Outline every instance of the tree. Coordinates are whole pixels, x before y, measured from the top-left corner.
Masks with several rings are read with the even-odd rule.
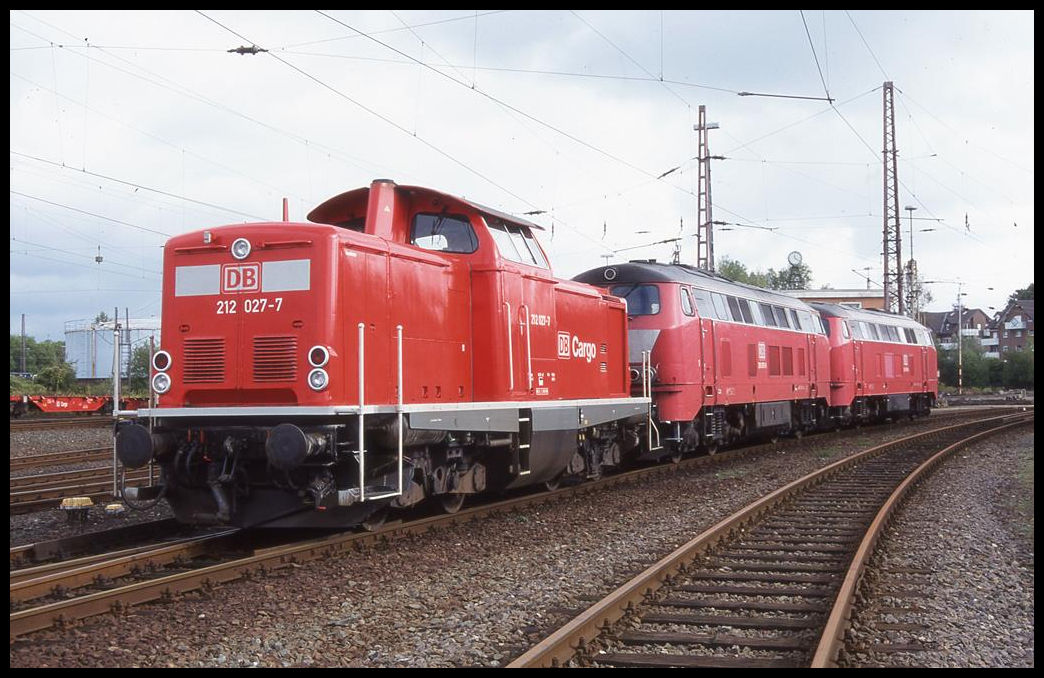
[[[151,358],[149,345],[143,344],[133,349],[129,367],[129,377],[127,385],[128,391],[140,392],[147,391],[149,387],[148,383],[150,372],[150,362]]]
[[[111,318],[107,315],[105,311],[101,311],[94,319],[94,324],[99,324],[109,322],[111,321]]]
[[[44,368],[56,364],[64,363],[65,349],[64,342],[47,340],[40,342],[31,337],[26,337],[26,373],[36,374]],[[10,372],[21,371],[21,335],[11,334],[10,339]]]
[[[1017,290],[1008,297],[1008,304],[1018,300],[1030,300],[1034,299],[1034,283],[1030,283],[1026,288],[1022,288]]]
[[[952,388],[957,388],[959,380],[963,387],[983,388],[990,385],[990,364],[995,360],[984,356],[982,347],[974,337],[962,337],[962,351],[963,355],[959,355],[957,349],[939,350],[938,355],[938,366],[940,373],[940,382]],[[958,369],[959,363],[962,368],[961,372],[962,377],[958,380]]]
[[[767,272],[755,271],[749,271],[745,265],[728,257],[723,257],[718,265],[718,273],[732,280],[758,287],[779,290],[792,290],[809,289],[812,279],[812,270],[805,264],[789,265],[777,272],[770,267]]]
[[[37,374],[35,380],[38,383],[45,386],[57,394],[58,393],[69,390],[75,382],[75,371],[72,366],[67,363],[62,362],[53,364],[42,369]]]
[[[782,290],[800,290],[809,289],[812,278],[812,272],[809,266],[803,263],[789,265],[788,268],[781,270],[777,273],[769,268],[769,287],[773,289]]]
[[[1004,368],[1003,370],[1005,387],[1011,388],[1033,389],[1034,381],[1034,353],[1028,345],[1026,350],[1010,353],[1003,359]]]
[[[745,265],[738,261],[724,256],[719,262],[717,268],[718,273],[731,280],[747,284],[758,287],[769,287],[769,274],[761,272],[750,272]]]

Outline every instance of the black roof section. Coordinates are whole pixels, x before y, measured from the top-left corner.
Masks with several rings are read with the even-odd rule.
[[[573,280],[603,287],[617,284],[671,282],[689,284],[708,291],[738,296],[766,303],[771,303],[790,308],[800,308],[811,310],[809,304],[795,297],[782,294],[776,291],[737,282],[719,274],[706,271],[687,264],[672,264],[648,260],[637,260],[622,264],[615,264],[591,269],[573,277]]]

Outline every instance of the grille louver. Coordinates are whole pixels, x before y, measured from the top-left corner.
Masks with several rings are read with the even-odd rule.
[[[254,354],[253,363],[253,377],[255,382],[284,382],[296,380],[297,372],[297,336],[267,336],[255,337],[253,341]]]
[[[220,338],[213,339],[186,339],[184,347],[185,355],[184,383],[222,383],[225,379],[225,351],[224,340]]]

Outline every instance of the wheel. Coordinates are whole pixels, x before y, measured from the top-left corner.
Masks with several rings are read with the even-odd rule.
[[[388,515],[388,508],[381,508],[374,512],[360,524],[360,527],[367,532],[376,532],[385,522]]]
[[[453,514],[458,512],[463,504],[465,499],[465,495],[456,493],[448,493],[446,494],[440,495],[440,502],[444,512],[449,514]]]
[[[718,450],[718,443],[710,443],[704,446],[705,453],[709,456],[713,456]]]
[[[794,430],[793,435],[796,440],[799,440],[803,438],[804,432],[802,429],[798,429]]]
[[[672,464],[676,464],[680,463],[683,457],[683,451],[679,449],[674,449],[668,458]]]
[[[559,474],[554,478],[543,483],[544,486],[547,491],[554,491],[558,489],[560,485],[562,474]]]
[[[778,434],[774,434],[769,437],[769,442],[774,445],[778,443],[780,439],[780,435]]]

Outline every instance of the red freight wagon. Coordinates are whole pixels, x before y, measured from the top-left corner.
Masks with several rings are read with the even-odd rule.
[[[677,455],[701,447],[713,452],[718,445],[754,435],[774,436],[811,430],[826,422],[829,385],[829,343],[818,313],[802,300],[736,282],[686,265],[637,261],[593,269],[573,279],[606,287],[610,293],[626,299],[630,321],[630,362],[636,383],[642,371],[642,351],[648,351],[655,417],[664,441]]]
[[[827,325],[830,336],[831,371],[829,400],[833,415],[842,422],[877,420],[898,415],[927,415],[937,398],[938,382],[937,354],[929,329],[909,318],[876,310],[863,310],[818,302],[810,304],[819,311]]]
[[[625,305],[594,287],[555,278],[533,233],[539,225],[433,190],[380,180],[330,199],[308,214],[312,223],[268,223],[221,226],[172,238],[165,247],[162,348],[153,363],[153,387],[160,393],[158,407],[139,411],[158,423],[151,433],[140,425],[123,426],[116,443],[122,461],[132,468],[155,458],[164,469],[164,481],[156,487],[131,489],[132,500],[166,496],[182,521],[289,525],[356,524],[386,505],[407,506],[433,495],[449,510],[457,510],[466,494],[595,475],[635,450],[649,400],[629,397]]]
[[[17,417],[30,412],[35,413],[52,414],[87,413],[112,414],[112,396],[53,396],[31,395],[11,395],[10,400],[10,417]],[[148,400],[144,398],[123,398],[121,402],[120,410],[134,410],[147,405]]]

